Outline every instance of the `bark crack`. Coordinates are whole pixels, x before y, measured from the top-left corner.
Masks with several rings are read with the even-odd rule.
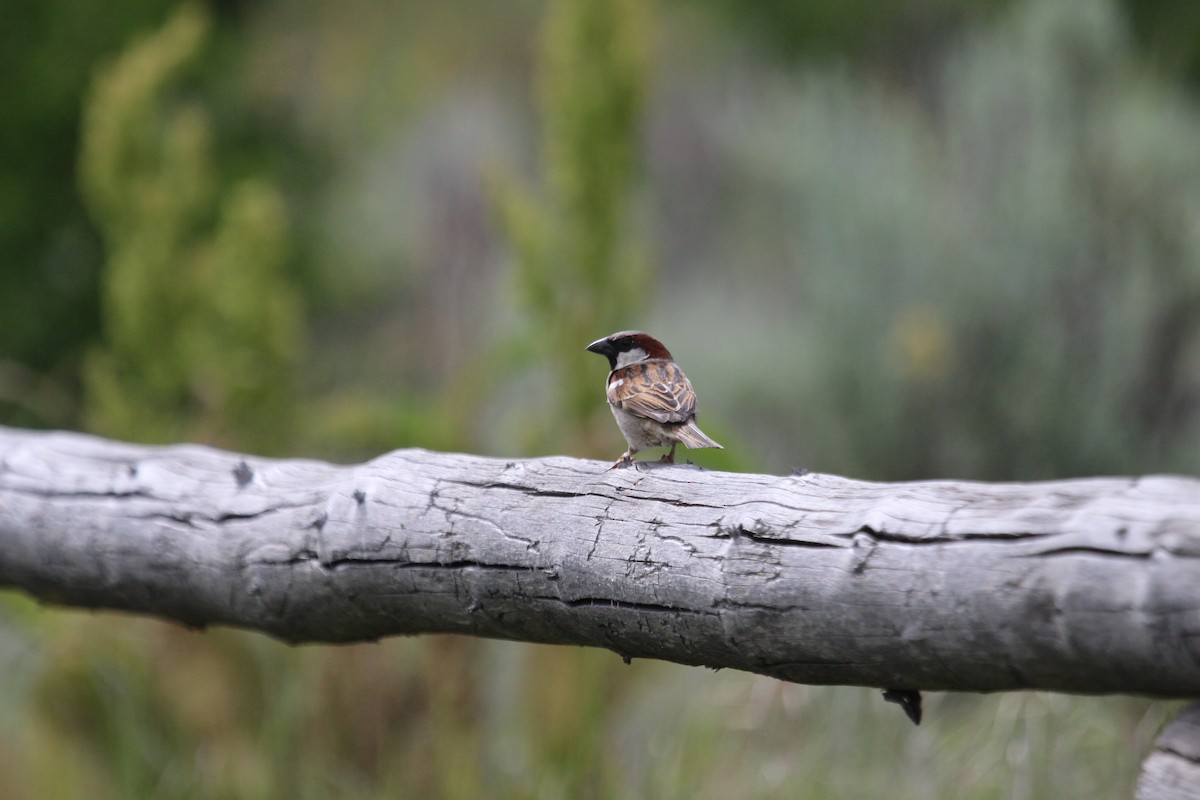
[[[715,612],[699,609],[660,604],[599,597],[563,598],[555,598],[549,597],[543,599],[554,600],[573,608],[587,607],[592,608],[610,608],[628,611],[659,613],[667,613],[675,615],[685,615],[716,616]]]
[[[1154,555],[1153,551],[1145,552],[1135,552],[1105,548],[1098,546],[1077,545],[1073,546],[1064,546],[1037,550],[1021,555],[1025,558],[1033,558],[1062,555],[1092,555],[1105,558],[1132,559],[1143,560],[1151,559]]]

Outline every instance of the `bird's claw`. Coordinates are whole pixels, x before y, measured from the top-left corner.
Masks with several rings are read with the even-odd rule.
[[[631,465],[636,465],[636,462],[631,453],[625,453],[605,471],[610,471],[614,469],[627,467]]]

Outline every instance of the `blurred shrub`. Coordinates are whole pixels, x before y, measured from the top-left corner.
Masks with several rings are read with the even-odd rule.
[[[738,245],[745,279],[760,287],[752,308],[725,297],[720,312],[747,320],[735,349],[771,356],[770,368],[725,352],[731,379],[715,390],[755,418],[763,451],[803,466],[885,478],[968,476],[993,479],[1200,469],[1200,148],[1200,114],[1190,98],[1137,72],[1119,12],[1109,0],[1080,3],[1023,3],[992,30],[966,37],[941,65],[927,98],[909,96],[839,74],[814,74],[768,87],[730,131],[744,174],[737,225],[745,239]]]
[[[1194,88],[1200,87],[1200,3],[1181,3],[1176,0],[1123,0],[1122,4],[1128,15],[1133,28],[1143,46],[1143,52],[1151,63],[1173,75],[1178,74],[1185,76]]]
[[[979,21],[985,12],[1010,4],[1011,0],[898,0],[883,4],[864,0],[798,3],[787,0],[761,0],[752,4],[732,0],[695,0],[718,9],[731,22],[750,31],[756,40],[772,45],[780,54],[791,57],[845,53],[860,57],[889,56],[911,59],[920,57],[921,50],[953,28],[969,20]]]
[[[97,56],[118,49],[132,30],[158,22],[175,0],[130,0],[111,6],[50,0],[37,3],[3,3],[4,26],[0,29],[0,109],[4,109],[0,133],[0,250],[5,256],[0,272],[0,320],[0,418],[17,424],[66,425],[73,422],[71,398],[47,398],[44,391],[25,391],[28,381],[6,382],[6,371],[13,363],[33,372],[33,385],[50,376],[55,385],[44,387],[58,394],[74,390],[75,361],[99,325],[96,305],[98,244],[76,191],[75,166],[81,95]]]
[[[539,75],[543,128],[541,185],[536,191],[521,186],[511,177],[496,178],[497,207],[503,230],[514,251],[518,305],[523,314],[520,350],[539,368],[545,368],[536,409],[522,421],[531,433],[532,450],[567,450],[571,430],[587,431],[583,422],[609,416],[599,399],[601,367],[582,350],[587,343],[618,329],[635,327],[647,304],[653,279],[634,217],[639,123],[646,81],[647,7],[636,0],[566,0],[548,5]]]
[[[85,367],[90,427],[116,437],[147,441],[200,440],[264,449],[278,448],[289,428],[293,401],[291,376],[302,333],[298,296],[281,273],[288,237],[280,194],[265,180],[243,180],[228,188],[219,186],[212,157],[208,114],[198,101],[183,98],[178,87],[205,40],[209,21],[199,6],[184,4],[158,32],[140,41],[99,74],[86,105],[80,162],[81,184],[87,205],[102,233],[108,259],[103,276],[104,346],[92,352]]]
[[[931,54],[970,24],[978,25],[1014,5],[1014,0],[904,0],[883,4],[862,0],[798,3],[787,0],[761,0],[752,4],[733,0],[689,0],[693,4],[712,7],[735,26],[751,33],[755,41],[766,43],[785,57],[810,59],[815,56],[848,55],[859,61],[914,65],[930,59]],[[1200,5],[1172,0],[1120,0],[1119,12],[1127,19],[1147,61],[1170,75],[1188,79],[1194,87],[1200,86]]]

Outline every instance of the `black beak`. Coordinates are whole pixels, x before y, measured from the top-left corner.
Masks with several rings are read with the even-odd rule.
[[[600,339],[589,344],[586,348],[587,351],[607,356],[612,354],[614,350],[612,343],[607,339]]]
[[[585,350],[605,356],[608,360],[610,364],[610,368],[615,368],[616,358],[616,351],[612,342],[605,338],[596,341],[588,345]]]

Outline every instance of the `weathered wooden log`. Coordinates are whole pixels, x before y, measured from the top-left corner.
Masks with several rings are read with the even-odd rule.
[[[1194,704],[1185,709],[1166,727],[1156,740],[1153,750],[1143,763],[1136,791],[1136,800],[1194,800],[1200,796],[1200,704]]]
[[[227,624],[260,630],[289,641],[349,642],[392,635],[437,632],[609,648],[622,656],[740,669],[795,682],[963,691],[1046,690],[1200,698],[1200,481],[1183,477],[1105,478],[1018,484],[948,482],[867,483],[819,473],[781,477],[662,465],[607,471],[607,463],[566,458],[517,461],[402,449],[357,466],[244,456],[196,446],[144,447],[72,434],[0,429],[0,586],[19,588],[47,602],[148,613],[193,625]]]

